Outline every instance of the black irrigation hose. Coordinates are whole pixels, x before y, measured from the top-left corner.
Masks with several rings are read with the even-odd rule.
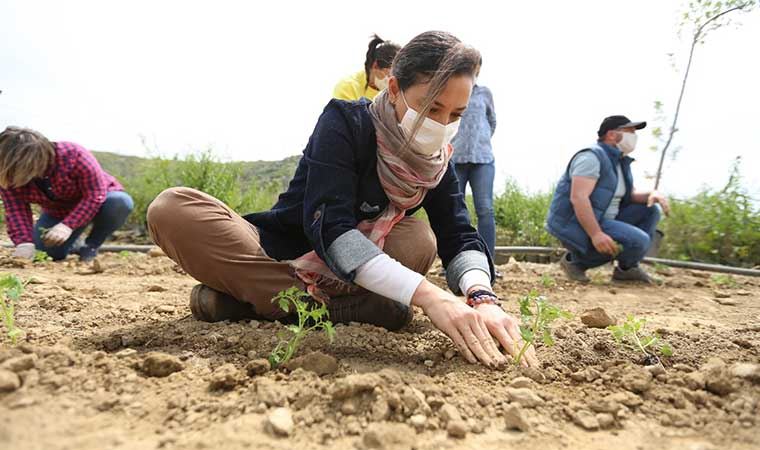
[[[645,257],[643,262],[653,264],[660,264],[672,267],[731,274],[760,277],[760,270],[754,269],[740,268],[722,265],[664,259],[651,257]],[[536,255],[559,256],[563,254],[565,250],[560,248],[546,247],[512,246],[497,246],[495,250],[497,254],[507,255],[512,254],[523,254]],[[141,252],[145,253],[157,247],[153,245],[103,245],[99,250],[103,252],[119,252],[123,251],[134,252]],[[3,247],[9,248],[13,248],[13,245],[9,243],[3,243]]]
[[[653,264],[660,264],[672,267],[723,273],[760,277],[760,270],[754,269],[740,268],[722,265],[665,259],[652,257],[645,257],[643,262]],[[560,248],[544,247],[520,247],[498,246],[495,249],[496,253],[504,255],[513,254],[561,255],[566,251]]]

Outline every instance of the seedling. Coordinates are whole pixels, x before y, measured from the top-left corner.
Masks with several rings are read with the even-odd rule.
[[[728,274],[715,274],[711,276],[711,281],[715,284],[721,287],[728,288],[737,288],[738,284],[734,277]]]
[[[131,254],[131,252],[124,250],[123,250],[118,253],[118,254],[121,258],[128,259]]]
[[[531,345],[535,345],[536,336],[541,336],[543,343],[547,346],[552,346],[555,342],[551,332],[551,323],[559,318],[569,319],[573,316],[568,312],[560,309],[560,308],[549,303],[545,297],[534,290],[519,300],[521,318],[520,333],[524,342],[522,347],[515,358],[515,363],[519,364],[524,354]]]
[[[650,365],[657,364],[659,360],[654,351],[659,352],[662,356],[669,357],[673,355],[673,350],[671,346],[660,338],[657,333],[649,334],[645,333],[644,329],[646,324],[646,319],[638,319],[633,314],[628,314],[625,321],[622,325],[613,325],[606,327],[612,333],[613,337],[619,346],[635,351],[639,351],[643,354],[645,364]]]
[[[36,250],[33,259],[34,264],[35,263],[42,263],[50,261],[52,261],[52,257],[49,256],[46,252],[41,250]]]
[[[616,245],[616,250],[613,256],[616,257],[621,254],[624,250],[624,246],[616,241],[614,241]]]
[[[17,339],[24,331],[15,326],[15,304],[20,297],[24,289],[24,285],[19,278],[14,275],[7,274],[0,277],[0,314],[2,314],[3,323],[6,329],[7,335],[10,338],[12,345],[16,345]]]
[[[547,273],[543,273],[541,277],[540,281],[543,287],[548,289],[552,288],[556,286],[556,282],[555,278],[551,275]]]
[[[295,287],[279,292],[273,299],[283,311],[288,312],[294,309],[298,317],[298,323],[287,325],[285,330],[278,334],[279,342],[269,356],[269,362],[272,368],[276,368],[291,359],[296,352],[302,340],[313,331],[323,329],[332,344],[335,334],[335,330],[332,323],[329,319],[329,313],[325,304],[318,306],[304,300],[309,295]],[[293,335],[287,338],[288,331]]]

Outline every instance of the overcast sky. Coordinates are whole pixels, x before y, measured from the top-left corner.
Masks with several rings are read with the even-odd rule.
[[[403,44],[417,34],[430,29],[448,30],[480,50],[485,60],[479,81],[494,93],[498,124],[493,142],[497,160],[497,189],[508,176],[535,191],[550,188],[574,152],[592,142],[602,117],[622,113],[634,120],[654,121],[653,101],[660,99],[671,116],[681,74],[673,70],[668,54],[685,55],[687,41],[676,38],[679,1],[651,0],[547,1],[541,2],[445,1],[317,2],[139,1],[126,2],[1,0],[0,11],[0,126],[17,125],[38,129],[53,140],[73,140],[91,149],[136,155],[147,154],[139,136],[145,136],[151,148],[164,155],[182,154],[211,146],[226,160],[275,160],[301,152],[337,80],[361,69],[371,32]],[[674,195],[691,195],[703,184],[718,188],[726,182],[732,160],[741,154],[746,185],[760,197],[760,57],[760,11],[737,18],[743,24],[716,31],[697,52],[683,107],[677,143],[682,149],[675,162],[668,162],[662,189]],[[644,133],[635,152],[637,184],[641,187],[652,185],[643,175],[656,169],[657,156],[647,149],[653,142],[649,133]],[[686,62],[676,58],[679,69]]]

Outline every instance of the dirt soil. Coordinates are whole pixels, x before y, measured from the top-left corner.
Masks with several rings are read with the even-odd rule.
[[[419,311],[410,327],[397,334],[359,324],[337,327],[337,340],[331,345],[322,335],[309,336],[298,354],[309,356],[286,370],[271,371],[263,361],[273,348],[282,324],[253,321],[209,324],[189,317],[188,296],[194,282],[165,257],[142,254],[110,254],[101,256],[96,265],[80,265],[75,258],[63,263],[18,264],[2,249],[0,271],[32,280],[18,305],[17,323],[27,334],[16,348],[0,336],[0,448],[27,449],[344,449],[479,449],[531,448],[552,449],[760,449],[760,279],[737,277],[727,285],[701,272],[659,269],[664,286],[652,287],[610,284],[610,266],[597,270],[590,285],[567,283],[556,266],[511,262],[500,267],[505,277],[496,285],[509,311],[517,314],[516,298],[535,288],[576,316],[555,326],[556,346],[536,349],[544,367],[527,371],[511,366],[501,372],[467,364]],[[587,327],[580,318],[584,311],[598,306],[619,322],[628,312],[649,320],[649,327],[671,343],[675,352],[662,370],[644,368],[637,354],[617,348],[607,330]]]

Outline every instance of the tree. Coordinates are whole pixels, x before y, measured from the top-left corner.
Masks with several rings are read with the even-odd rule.
[[[749,12],[757,7],[760,0],[726,0],[722,1],[704,0],[691,0],[682,15],[679,27],[679,34],[688,31],[691,37],[690,49],[672,122],[666,138],[663,138],[663,133],[661,127],[656,127],[653,131],[654,137],[665,143],[661,151],[659,163],[655,178],[655,190],[659,187],[665,158],[675,135],[678,130],[677,123],[696,47],[700,44],[704,44],[706,38],[711,32],[729,25],[733,16],[738,12]],[[654,105],[658,115],[662,110],[662,103],[658,101]]]

